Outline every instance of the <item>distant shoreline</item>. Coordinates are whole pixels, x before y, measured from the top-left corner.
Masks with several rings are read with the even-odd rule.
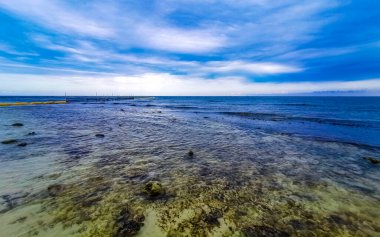
[[[69,102],[65,100],[60,100],[62,101],[52,101],[36,102],[14,102],[4,103],[0,103],[0,107],[11,106],[17,106],[34,105],[39,105],[56,104],[66,104]]]

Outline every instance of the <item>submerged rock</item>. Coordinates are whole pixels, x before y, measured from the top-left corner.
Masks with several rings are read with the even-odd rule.
[[[36,132],[30,132],[26,135],[31,136],[36,135]]]
[[[189,150],[187,154],[189,157],[193,157],[194,156],[194,152],[191,150]]]
[[[3,209],[2,211],[0,208],[0,213],[12,209],[22,202],[29,194],[30,193],[24,192],[18,192],[16,193],[11,194],[7,194],[0,196],[0,198],[3,199],[3,202],[1,203],[5,204],[6,208],[5,210]]]
[[[27,143],[25,142],[21,143],[18,144],[19,147],[23,147],[27,146]]]
[[[148,177],[147,171],[141,168],[132,168],[128,169],[124,175],[125,178],[132,179],[137,179],[135,178],[143,179],[147,177]]]
[[[11,222],[10,223],[10,224],[23,223],[26,221],[27,217],[28,216],[22,216],[20,217],[15,220]]]
[[[5,140],[0,143],[4,144],[12,144],[17,143],[17,140],[13,139],[7,139],[9,140]]]
[[[106,136],[103,134],[96,134],[95,137],[100,138],[104,138]]]
[[[21,123],[15,123],[13,124],[12,125],[12,126],[17,127],[21,127],[24,125]]]
[[[144,221],[144,218],[137,220],[133,218],[133,214],[131,212],[128,208],[124,208],[120,213],[117,218],[115,224],[116,233],[112,236],[117,237],[124,237],[135,236],[139,231],[143,225],[142,221]]]
[[[52,184],[54,185],[50,185],[47,189],[49,195],[53,197],[56,197],[57,196],[64,191],[64,185],[60,184]]]
[[[211,211],[206,213],[202,218],[204,222],[210,225],[215,226],[219,226],[220,224],[218,219],[222,217],[222,212],[218,210],[213,210]]]
[[[289,237],[290,235],[286,232],[275,229],[270,227],[264,226],[253,226],[251,227],[247,227],[242,229],[241,231],[243,235],[243,236],[248,237]]]
[[[156,181],[150,181],[145,185],[144,192],[148,194],[149,196],[153,197],[158,196],[163,193],[163,191],[162,184]]]
[[[364,159],[373,164],[380,164],[380,159],[375,158],[371,157],[364,157]]]

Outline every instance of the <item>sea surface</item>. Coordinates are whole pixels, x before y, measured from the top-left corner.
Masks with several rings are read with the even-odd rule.
[[[69,104],[18,106],[0,107],[0,141],[10,144],[0,144],[0,237],[27,236],[61,237],[70,236],[106,237],[141,236],[319,236],[380,236],[380,164],[375,164],[368,158],[380,159],[380,97],[68,97]],[[62,97],[0,97],[0,102],[48,101],[66,99]]]

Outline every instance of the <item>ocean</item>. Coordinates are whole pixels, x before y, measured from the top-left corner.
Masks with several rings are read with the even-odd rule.
[[[0,140],[8,144],[0,144],[0,236],[236,236],[380,236],[380,164],[375,164],[380,157],[380,97],[282,97],[259,96],[247,97],[68,97],[69,104],[18,106],[0,107]],[[0,102],[11,102],[64,100],[64,97],[0,97]]]

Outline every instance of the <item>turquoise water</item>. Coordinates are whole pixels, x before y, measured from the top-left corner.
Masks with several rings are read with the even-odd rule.
[[[365,157],[380,158],[380,98],[376,97],[183,97],[129,98],[69,97],[70,104],[8,107],[0,108],[0,140],[16,139],[14,144],[0,144],[0,236],[380,236],[380,166],[369,162]],[[62,100],[56,97],[0,97],[1,102]],[[158,184],[158,194],[154,196],[146,186],[153,183]],[[20,127],[11,125],[15,123],[23,123]],[[24,142],[27,146],[17,146]]]

